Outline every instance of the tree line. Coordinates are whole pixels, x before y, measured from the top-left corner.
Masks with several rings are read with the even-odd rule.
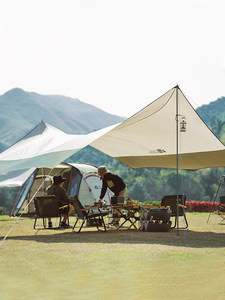
[[[141,202],[152,201],[160,201],[164,195],[173,194],[177,194],[177,171],[172,169],[152,168],[148,168],[132,169],[116,160],[89,146],[68,159],[67,162],[86,163],[92,164],[96,166],[105,165],[111,171],[116,173],[121,176],[127,185],[128,191],[127,197]],[[188,200],[207,201],[213,201],[216,192],[218,188],[219,181],[221,177],[225,172],[225,168],[209,168],[195,171],[189,171],[179,170],[178,180],[179,184],[178,188],[178,192],[186,195]]]
[[[109,170],[116,173],[122,177],[127,185],[129,198],[143,202],[150,201],[160,201],[164,195],[173,194],[177,194],[177,174],[176,170],[157,168],[143,168],[134,170],[116,160],[89,146],[88,146],[71,157],[66,161],[81,163],[90,163],[96,166],[102,165],[106,165]],[[225,182],[220,180],[225,173],[225,168],[222,167],[218,168],[210,168],[194,171],[189,171],[179,170],[178,183],[178,192],[186,195],[188,200],[205,201],[213,201],[220,185],[220,193],[225,195]],[[225,143],[225,98],[223,97],[198,110],[197,111],[201,117],[221,142]]]

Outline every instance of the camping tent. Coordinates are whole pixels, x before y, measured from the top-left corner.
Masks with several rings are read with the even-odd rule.
[[[97,174],[97,168],[94,166],[86,164],[75,164],[71,163],[69,164],[61,163],[52,169],[46,168],[32,168],[27,170],[13,171],[0,175],[0,191],[4,188],[8,188],[8,192],[11,187],[18,187],[17,197],[13,201],[14,205],[12,209],[12,214],[16,215],[22,213],[32,214],[35,212],[34,201],[31,200],[37,191],[37,196],[45,195],[47,187],[52,183],[54,175],[59,174],[66,178],[64,186],[69,196],[77,195],[83,205],[91,205],[99,199],[102,183],[102,182]],[[108,189],[104,199],[108,204],[110,203],[111,191]],[[4,197],[0,201],[4,201]],[[27,204],[31,201],[28,207]]]
[[[88,144],[97,149],[117,159],[132,168],[153,167],[194,170],[209,167],[216,167],[225,166],[225,147],[201,119],[178,86],[176,86],[140,111],[128,119],[121,123],[92,133],[87,135],[68,135],[57,129],[43,122],[39,125],[20,141],[5,151],[0,154],[0,171],[14,170],[39,166],[54,166],[67,158],[80,149]],[[186,132],[181,132],[180,127],[183,121],[187,124]],[[179,161],[176,160],[179,154]]]

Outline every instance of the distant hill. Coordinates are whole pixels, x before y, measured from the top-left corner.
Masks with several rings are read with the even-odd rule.
[[[9,91],[0,97],[0,123],[1,127],[0,134],[0,151],[3,151],[6,146],[15,142],[27,133],[42,120],[68,133],[86,133],[124,120],[125,118],[109,114],[95,107],[82,102],[78,99],[74,99],[63,96],[56,96],[50,95],[46,96],[35,93],[26,92],[20,89],[14,89]],[[109,169],[119,174],[127,184],[128,190],[127,196],[134,200],[147,201],[161,201],[162,195],[169,194],[173,194],[176,190],[175,184],[176,180],[176,171],[157,168],[148,168],[133,170],[120,162],[89,146],[88,146],[67,159],[67,162],[88,163],[96,165],[106,165]],[[187,199],[206,201],[214,199],[215,188],[218,184],[218,179],[224,172],[224,168],[209,168],[192,172],[183,173],[183,192],[187,197]],[[225,119],[225,96],[207,105],[203,105],[197,109],[197,113],[214,132],[216,131],[221,140],[225,141],[225,123],[223,127]],[[8,207],[6,203],[9,201],[10,193],[0,189],[0,206]],[[16,199],[12,199],[10,203],[14,203]],[[217,117],[220,121],[216,122]]]
[[[65,96],[53,95],[41,95],[34,92],[27,92],[19,88],[15,88],[0,96],[0,129],[0,151],[2,151],[20,139],[42,120],[62,130],[67,133],[80,134],[85,134],[123,121],[126,118],[110,114],[92,105],[83,102],[77,99],[70,98]]]
[[[126,118],[110,114],[94,106],[73,98],[57,95],[43,95],[33,92],[27,92],[19,88],[15,88],[0,96],[0,129],[0,152],[1,152],[24,136],[42,120],[62,130],[67,133],[80,134],[88,133],[125,120]],[[223,121],[225,120],[225,97],[222,97],[207,105],[203,105],[196,110],[205,123],[212,129],[215,125],[215,121],[217,117]]]
[[[220,97],[222,98],[219,98],[215,101],[212,102],[207,105],[203,105],[195,110],[197,111],[197,112],[205,123],[211,128],[215,125],[215,121],[217,117],[218,118],[223,121],[225,120],[225,97]]]

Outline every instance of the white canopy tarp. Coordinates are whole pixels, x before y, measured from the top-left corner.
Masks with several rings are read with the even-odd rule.
[[[150,167],[172,168],[176,169],[177,165],[177,152],[179,155],[179,169],[195,170],[207,167],[214,167],[225,166],[225,147],[201,119],[182,92],[178,86],[173,88],[149,105],[95,141],[89,144],[112,157],[133,168]],[[177,124],[176,117],[178,111],[178,123],[181,123],[183,116],[187,123],[186,132],[178,132],[178,152],[177,149]]]
[[[17,170],[9,172],[4,172],[0,174],[0,188],[5,187],[15,187],[22,186],[27,179],[32,175],[36,168],[31,168],[29,169],[25,169]]]
[[[28,134],[15,144],[0,154],[0,173],[5,172],[36,167],[48,167],[52,168],[60,163],[81,149],[87,146],[88,144],[116,126],[116,124],[85,135],[77,135],[67,134],[60,130],[42,121],[32,130]]]
[[[0,155],[0,172],[42,166],[49,167],[53,167],[84,147],[89,145],[99,150],[133,168],[151,167],[170,168],[177,169],[177,152],[179,155],[179,169],[194,170],[209,167],[216,167],[225,166],[225,147],[201,119],[182,92],[179,87],[174,87],[159,98],[137,113],[122,123],[105,128],[86,135],[69,135],[49,125],[42,122],[27,135],[17,143],[2,153]],[[186,132],[179,132],[177,136],[177,118],[179,123],[184,116],[187,124]],[[177,149],[177,139],[178,141],[178,152]]]

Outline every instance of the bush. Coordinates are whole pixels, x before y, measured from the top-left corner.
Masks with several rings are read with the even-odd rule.
[[[4,207],[0,207],[0,215],[2,215],[4,210]]]
[[[186,209],[184,210],[187,212],[211,212],[217,210],[217,207],[221,204],[217,202],[203,201],[199,201],[191,200],[185,202]],[[132,200],[137,204],[142,204],[156,206],[160,206],[162,202],[158,201],[149,201],[141,202],[137,200]]]
[[[149,201],[151,200],[142,202],[137,200],[132,200],[137,204],[145,205],[160,206],[161,204],[161,202],[159,201]]]
[[[219,203],[217,202],[213,202],[215,203],[208,201],[199,201],[189,200],[191,201],[186,201],[185,205],[186,207],[185,211],[190,212],[211,212],[215,210],[216,210],[219,205]]]

